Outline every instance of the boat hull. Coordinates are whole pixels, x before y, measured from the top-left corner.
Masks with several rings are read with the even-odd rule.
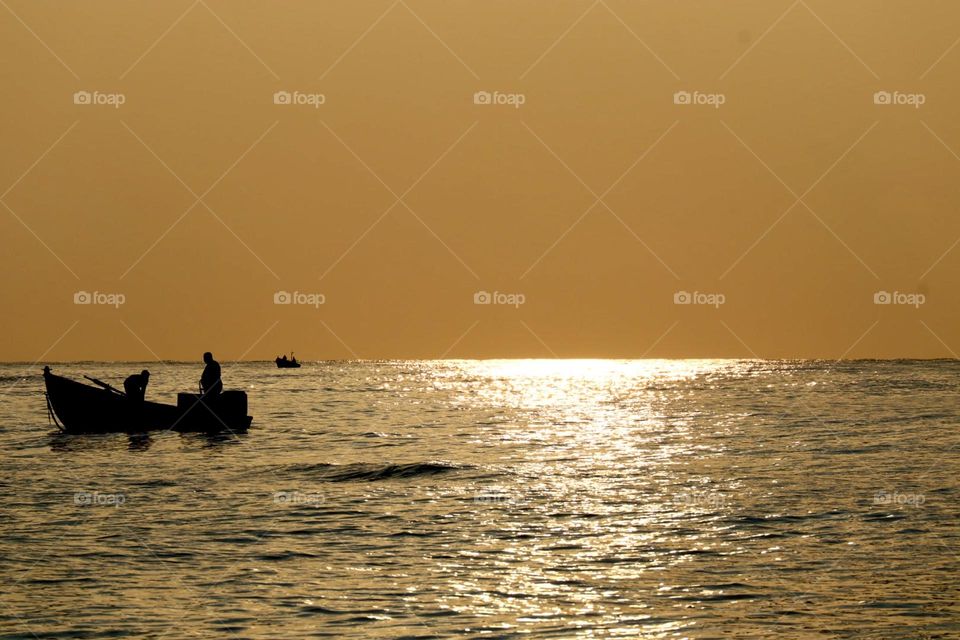
[[[199,431],[238,431],[247,429],[253,419],[246,414],[246,394],[241,391],[226,391],[217,399],[203,398],[195,394],[180,394],[177,406],[146,401],[138,402],[108,390],[84,384],[56,375],[45,369],[44,374],[47,396],[51,409],[64,430],[71,433],[95,433],[136,432],[154,430]]]

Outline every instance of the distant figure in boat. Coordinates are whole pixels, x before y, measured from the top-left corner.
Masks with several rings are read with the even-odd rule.
[[[203,354],[203,361],[205,365],[200,381],[200,388],[203,395],[206,396],[218,397],[223,388],[221,377],[221,369],[219,364],[213,357],[211,352],[207,352]]]
[[[144,402],[146,389],[148,384],[150,375],[149,371],[145,369],[139,374],[133,374],[126,378],[124,382],[124,390],[127,397],[132,400],[140,402]]]
[[[275,359],[276,364],[278,368],[298,368],[302,365],[297,361],[292,351],[290,360],[284,355]]]

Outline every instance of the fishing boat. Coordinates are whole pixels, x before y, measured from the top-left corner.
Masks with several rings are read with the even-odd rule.
[[[223,391],[217,398],[191,393],[179,393],[176,406],[154,402],[133,400],[107,383],[87,377],[95,386],[82,383],[52,373],[48,365],[43,370],[49,415],[61,430],[70,433],[93,433],[138,432],[152,430],[170,430],[186,432],[242,431],[248,429],[253,419],[247,415],[247,397],[245,392],[234,390]]]
[[[278,368],[300,368],[301,366],[300,362],[298,362],[292,352],[290,360],[285,355],[281,357],[276,357],[275,362]]]

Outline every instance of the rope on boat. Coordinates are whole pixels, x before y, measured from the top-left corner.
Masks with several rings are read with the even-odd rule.
[[[61,432],[66,431],[62,425],[57,418],[55,413],[53,410],[50,399],[48,393],[44,393],[45,398],[47,407],[48,417],[48,422],[56,425]]]

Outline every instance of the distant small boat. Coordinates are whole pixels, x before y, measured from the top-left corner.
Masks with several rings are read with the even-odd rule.
[[[276,358],[275,361],[278,368],[300,368],[301,366],[291,352],[291,358],[289,359],[285,356]]]
[[[43,369],[48,406],[51,416],[62,430],[69,433],[98,433],[135,432],[151,430],[172,430],[180,432],[242,431],[248,429],[253,419],[247,415],[247,397],[245,392],[236,390],[224,391],[215,399],[205,398],[193,393],[179,393],[176,406],[147,401],[137,402],[128,398],[121,392],[107,384],[89,377],[96,387],[53,374],[48,366]]]

